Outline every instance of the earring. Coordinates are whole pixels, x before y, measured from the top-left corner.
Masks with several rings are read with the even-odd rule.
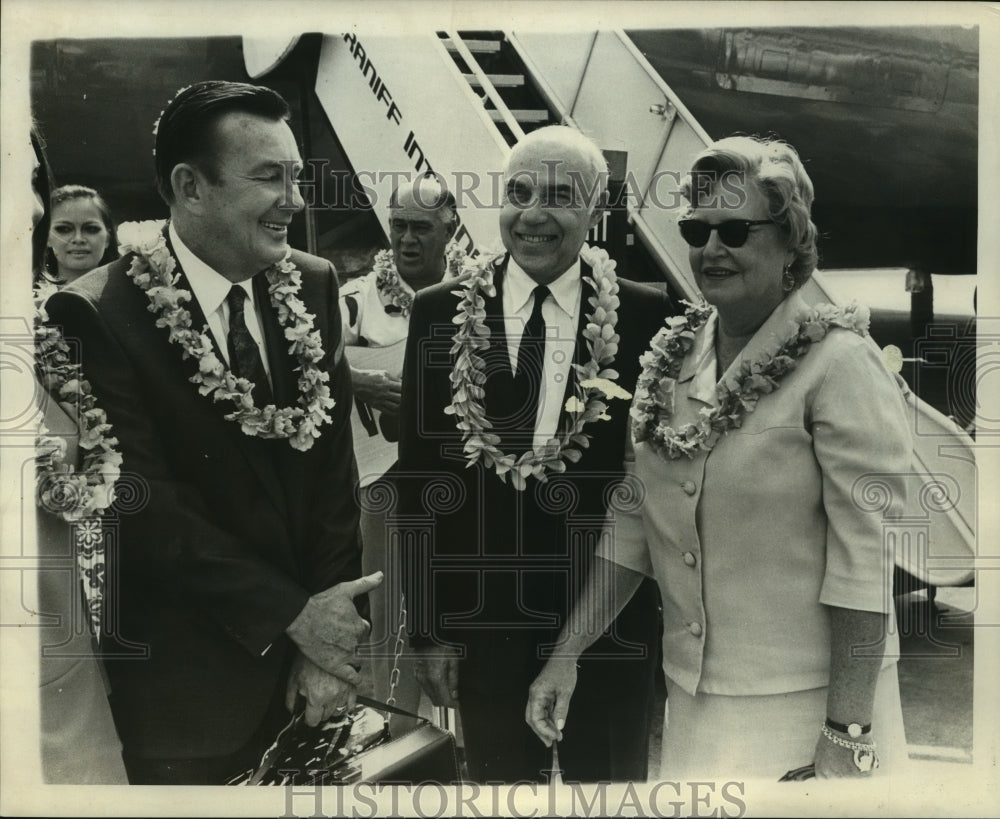
[[[794,289],[796,283],[794,278],[790,271],[790,265],[786,265],[782,275],[782,290],[787,293]]]

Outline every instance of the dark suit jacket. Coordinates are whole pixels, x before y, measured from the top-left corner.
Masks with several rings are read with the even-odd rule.
[[[120,442],[124,463],[116,508],[121,512],[116,543],[110,554],[106,618],[111,632],[101,645],[118,655],[106,661],[112,684],[112,702],[126,752],[148,758],[222,756],[240,749],[257,729],[277,687],[283,685],[295,647],[284,632],[311,594],[361,574],[357,507],[353,492],[356,475],[349,421],[352,398],[349,370],[342,351],[337,278],[330,262],[292,250],[291,260],[302,273],[301,297],[321,334],[335,407],[314,446],[304,453],[293,450],[287,440],[264,440],[243,435],[238,425],[222,418],[232,407],[203,397],[189,380],[195,369],[147,310],[148,298],[126,275],[130,257],[94,271],[49,300],[49,318],[80,344],[83,369]],[[263,275],[254,284],[261,306],[274,392],[279,407],[293,404],[298,395],[294,366],[267,295]],[[188,304],[195,328],[205,327],[205,317],[194,298]],[[182,274],[178,286],[190,290]]]
[[[544,662],[544,646],[555,641],[573,600],[583,584],[614,487],[621,478],[630,401],[619,399],[608,401],[611,420],[589,423],[584,429],[592,438],[580,461],[542,483],[530,477],[525,491],[518,492],[481,464],[467,469],[455,418],[442,412],[451,402],[452,337],[457,303],[456,284],[450,281],[419,292],[413,308],[404,370],[398,481],[411,644],[439,643],[458,645],[467,657],[460,672],[463,685],[483,690],[525,690]],[[620,279],[618,332],[621,338],[613,368],[619,372],[618,384],[631,392],[639,374],[638,359],[670,311],[667,296],[653,288]],[[646,583],[615,624],[615,634],[599,641],[588,654],[610,653],[617,658],[645,659],[647,669],[657,653],[656,589]],[[502,312],[503,264],[498,271],[496,297],[485,300],[491,346],[480,352],[486,363],[486,412],[492,420],[511,413],[503,403],[510,391],[511,377]],[[590,357],[580,334],[593,290],[584,283],[575,361],[583,363]]]

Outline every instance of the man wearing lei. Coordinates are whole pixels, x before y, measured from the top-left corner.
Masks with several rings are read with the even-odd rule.
[[[329,262],[288,248],[287,235],[292,216],[304,206],[295,180],[302,167],[284,100],[268,88],[209,80],[179,91],[157,124],[155,150],[158,189],[171,210],[169,224],[122,226],[123,258],[89,274],[48,300],[49,320],[79,345],[82,368],[118,439],[130,490],[122,506],[116,549],[109,549],[102,646],[130,784],[220,784],[256,764],[302,694],[307,722],[314,724],[352,705],[358,679],[353,650],[366,633],[365,594],[381,577],[360,578],[356,473],[349,424],[352,387],[343,351],[336,275]]]
[[[391,249],[378,252],[371,272],[345,283],[341,288],[340,303],[347,357],[352,361],[351,374],[358,413],[354,423],[359,467],[364,572],[369,574],[390,565],[385,511],[379,500],[386,487],[379,479],[395,465],[403,356],[414,295],[426,287],[460,276],[467,254],[452,238],[459,222],[455,198],[437,175],[430,172],[400,184],[389,198],[389,236]],[[391,662],[399,616],[399,599],[388,599],[382,586],[370,594],[375,697],[385,700],[389,695]],[[397,706],[416,712],[421,693],[409,659],[398,658],[399,673],[392,692]],[[392,731],[398,734],[410,727],[411,720],[395,714]]]
[[[370,273],[345,283],[341,289],[340,299],[345,342],[348,347],[391,347],[406,341],[414,296],[419,290],[460,274],[466,255],[460,246],[452,241],[458,222],[455,197],[435,174],[428,173],[411,182],[404,182],[390,196],[389,234],[391,249],[378,252]],[[374,410],[394,417],[398,415],[402,372],[351,366],[351,372],[355,398]]]
[[[547,781],[554,759],[523,722],[527,687],[550,651],[588,568],[607,508],[636,502],[627,491],[615,490],[621,475],[630,394],[639,375],[638,357],[670,309],[664,293],[617,278],[607,253],[584,246],[588,231],[602,219],[607,172],[601,151],[575,129],[554,125],[529,134],[513,149],[505,169],[500,231],[507,254],[479,260],[458,284],[445,282],[420,292],[414,302],[404,368],[398,477],[410,642],[417,656],[417,675],[434,704],[459,708],[471,779],[490,782]],[[559,746],[559,763],[567,779],[585,781],[645,779],[647,763],[648,712],[656,657],[657,621],[654,587],[639,593],[599,644],[582,659],[579,729]]]

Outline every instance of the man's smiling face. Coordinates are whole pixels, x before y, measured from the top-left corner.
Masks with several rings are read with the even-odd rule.
[[[602,211],[595,207],[598,178],[594,168],[578,148],[547,140],[514,147],[505,174],[505,198],[500,217],[500,230],[503,243],[519,266],[540,285],[552,282],[574,263],[590,229],[600,220]]]
[[[303,165],[291,130],[286,122],[243,113],[231,113],[221,118],[215,129],[217,182],[203,185],[204,197],[192,249],[217,271],[232,281],[244,280],[284,258],[288,251],[287,234],[293,214],[305,207],[296,180]]]

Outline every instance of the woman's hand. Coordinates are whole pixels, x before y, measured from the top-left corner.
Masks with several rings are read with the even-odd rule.
[[[552,741],[561,741],[570,702],[577,680],[576,657],[552,657],[546,664],[529,689],[529,697],[525,714],[526,722],[547,747],[551,747]]]
[[[871,776],[875,769],[875,764],[873,759],[871,767],[864,771],[857,766],[854,759],[855,750],[849,747],[844,747],[837,744],[822,732],[817,743],[814,760],[815,764],[815,774],[817,778],[859,778]],[[874,744],[871,740],[860,739],[856,740],[843,737],[853,744],[870,746],[875,754]]]

